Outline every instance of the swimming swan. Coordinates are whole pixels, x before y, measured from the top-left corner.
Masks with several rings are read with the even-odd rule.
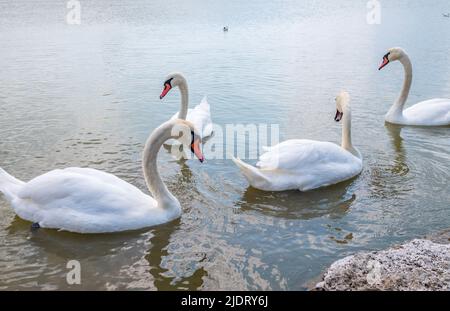
[[[349,93],[341,92],[336,99],[337,112],[335,118],[337,122],[343,119],[342,142],[341,147],[333,143],[299,139],[288,140],[266,149],[265,153],[261,155],[256,167],[247,164],[240,160],[233,157],[234,161],[253,188],[268,191],[276,191],[295,190],[306,191],[335,184],[349,179],[359,174],[362,170],[362,157],[359,151],[353,147],[351,140],[351,111],[349,103]]]
[[[152,132],[146,143],[143,153],[143,170],[146,183],[153,197],[145,194],[134,186],[111,174],[88,168],[70,168],[54,170],[37,177],[26,183],[15,178],[0,168],[0,190],[5,196],[18,216],[34,223],[33,227],[49,228],[81,233],[105,233],[139,229],[165,223],[179,217],[181,213],[181,207],[179,202],[169,191],[160,177],[157,166],[157,155],[160,148],[167,139],[188,137],[191,142],[191,150],[202,163],[204,159],[200,147],[201,141],[190,122],[179,120],[166,122]]]
[[[180,111],[176,113],[172,116],[171,120],[177,119],[177,118],[190,121],[200,133],[202,139],[210,137],[213,132],[213,126],[210,113],[210,107],[206,96],[202,99],[201,103],[192,109],[188,109],[189,102],[188,93],[188,87],[186,79],[181,73],[176,72],[168,75],[165,80],[163,88],[164,87],[159,99],[163,99],[171,89],[178,87],[181,94],[181,104]]]
[[[412,64],[406,52],[401,48],[391,48],[386,55],[384,55],[382,64],[379,66],[379,71],[391,62],[399,60],[405,69],[405,79],[400,96],[387,113],[385,117],[386,122],[403,125],[428,126],[441,126],[450,125],[450,99],[433,99],[421,102],[410,107],[404,110],[404,106],[407,100],[410,91],[412,80]]]

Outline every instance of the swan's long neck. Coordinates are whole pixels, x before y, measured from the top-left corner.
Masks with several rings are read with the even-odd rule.
[[[188,104],[189,106],[188,97],[188,87],[187,83],[185,79],[183,79],[182,83],[180,83],[179,87],[181,95],[181,105],[178,117],[180,119],[186,120],[187,115],[188,111]]]
[[[354,155],[358,157],[360,157],[359,152],[354,148],[352,144],[351,131],[351,110],[347,105],[343,110],[343,118],[342,123],[343,121],[342,132],[342,140],[341,147],[346,150],[350,152]]]
[[[143,155],[143,170],[146,183],[153,196],[158,203],[158,206],[167,209],[176,208],[180,208],[180,205],[177,199],[170,193],[160,176],[157,165],[157,158],[158,152],[165,141],[172,138],[171,132],[173,124],[171,122],[167,122],[156,129],[149,137],[145,145]]]
[[[399,97],[388,112],[388,116],[391,118],[398,119],[403,117],[403,109],[408,97],[410,90],[412,82],[413,75],[412,70],[412,64],[407,54],[405,52],[399,61],[403,64],[405,76],[403,85],[402,90]]]

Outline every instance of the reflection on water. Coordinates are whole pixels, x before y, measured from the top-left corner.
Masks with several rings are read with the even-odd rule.
[[[348,191],[348,187],[352,184],[350,180],[337,185],[324,189],[303,193],[299,191],[273,192],[266,192],[250,187],[245,192],[242,198],[235,206],[240,207],[242,212],[256,211],[267,216],[278,217],[285,219],[302,219],[306,220],[327,215],[331,217],[342,217],[350,208],[352,204],[356,199],[356,195]]]
[[[378,158],[382,157],[386,157],[386,161],[381,162],[379,161],[370,168],[370,172],[371,176],[370,181],[371,186],[370,189],[374,197],[384,198],[393,197],[401,198],[403,196],[413,189],[412,184],[405,182],[412,179],[408,174],[410,170],[407,162],[406,155],[401,134],[402,126],[386,124],[387,132],[391,142],[392,152],[384,151],[378,154]]]
[[[147,192],[141,166],[142,149],[150,132],[173,115],[179,106],[180,96],[176,91],[162,103],[159,98],[163,78],[171,71],[182,71],[188,79],[191,106],[207,94],[213,120],[221,126],[228,124],[280,124],[280,139],[303,138],[340,143],[341,125],[334,122],[334,96],[341,89],[349,90],[352,100],[352,141],[365,158],[363,172],[354,179],[325,189],[304,193],[294,191],[279,193],[262,192],[251,188],[231,161],[209,158],[202,164],[194,160],[176,161],[163,149],[159,155],[159,170],[169,189],[180,201],[183,211],[181,218],[170,223],[136,232],[101,235],[84,235],[48,230],[30,231],[30,223],[20,220],[0,196],[0,289],[84,289],[101,290],[128,289],[283,290],[302,289],[332,262],[356,251],[377,249],[450,227],[450,155],[450,127],[434,128],[406,127],[384,124],[383,117],[398,94],[403,77],[401,65],[381,74],[376,69],[389,46],[404,46],[414,62],[415,76],[409,102],[438,97],[450,97],[450,29],[440,13],[448,6],[448,0],[395,1],[383,4],[383,24],[374,26],[366,23],[366,1],[278,0],[268,2],[231,0],[137,1],[102,0],[82,2],[82,25],[71,27],[64,23],[65,7],[57,0],[30,1],[18,0],[0,4],[0,166],[25,181],[52,169],[72,166],[91,167],[112,173]],[[66,284],[67,262],[74,259],[81,262],[81,286]],[[222,31],[223,25],[230,25],[227,34]]]
[[[149,273],[153,276],[154,282],[154,286],[159,290],[195,290],[201,288],[203,281],[203,277],[207,275],[207,273],[203,267],[198,268],[190,276],[178,278],[171,276],[166,276],[168,269],[162,267],[164,257],[168,255],[168,251],[167,248],[170,242],[171,233],[179,229],[179,220],[166,226],[155,229],[153,233],[154,234],[150,241],[152,245],[145,257],[149,264],[150,269]]]
[[[41,248],[45,249],[46,253],[58,256],[68,256],[68,258],[75,258],[82,260],[91,257],[93,252],[99,255],[107,255],[112,253],[126,244],[129,239],[135,237],[139,236],[139,231],[131,232],[126,232],[119,234],[109,234],[85,235],[67,232],[62,232],[55,230],[46,230],[46,229],[31,231],[29,223],[16,217],[9,228],[9,234],[21,234],[26,235],[28,240]]]
[[[390,137],[391,137],[392,143],[395,153],[394,163],[391,170],[392,174],[396,175],[403,176],[407,175],[409,171],[409,168],[406,162],[406,156],[401,135],[402,126],[390,124],[386,123],[386,128]]]

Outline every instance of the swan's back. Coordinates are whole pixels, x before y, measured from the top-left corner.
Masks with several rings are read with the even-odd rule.
[[[285,141],[275,146],[268,148],[266,153],[262,154],[258,163],[256,165],[262,169],[295,170],[300,172],[316,168],[323,165],[338,164],[353,164],[356,157],[349,152],[343,149],[339,146],[333,143],[301,139]]]
[[[69,199],[74,202],[84,200],[83,208],[88,209],[92,202],[102,196],[118,196],[128,194],[142,199],[143,194],[139,189],[111,174],[88,168],[67,168],[54,170],[39,176],[26,183],[18,195],[22,199],[29,199],[38,204],[48,204],[55,201]]]
[[[323,142],[308,140],[288,140],[270,148],[269,147],[267,152],[260,156],[260,160],[257,164],[261,173],[266,175],[268,180],[272,185],[270,190],[287,189],[298,189],[305,191],[334,184],[352,177],[360,173],[362,169],[362,160],[335,144],[328,142]]]
[[[59,229],[83,233],[95,233],[120,231],[137,229],[154,225],[164,222],[171,216],[163,210],[158,207],[156,201],[151,197],[145,194],[135,187],[111,174],[88,168],[69,168],[61,170],[54,170],[37,177],[25,184],[12,204],[17,214],[24,219],[34,222],[38,222],[42,227]]]
[[[411,125],[435,126],[450,125],[450,99],[433,99],[421,102],[408,108],[403,111],[403,114],[406,124]]]

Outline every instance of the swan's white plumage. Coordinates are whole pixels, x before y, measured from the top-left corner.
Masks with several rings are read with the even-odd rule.
[[[15,198],[18,191],[23,187],[24,183],[9,174],[1,168],[0,169],[0,192],[2,192],[6,197],[9,201],[11,201]]]
[[[250,184],[255,188],[266,191],[277,191],[294,190],[307,191],[335,184],[349,179],[359,174],[362,170],[362,157],[358,150],[354,148],[351,142],[351,111],[349,103],[351,97],[343,90],[336,98],[337,113],[335,119],[337,121],[343,120],[342,135],[342,147],[332,143],[301,139],[288,140],[271,147],[263,147],[264,152],[260,157],[255,167],[233,157],[234,161]]]
[[[387,121],[394,123],[398,123],[406,125],[429,126],[441,126],[450,125],[450,99],[431,99],[416,104],[404,110],[402,116],[396,119],[391,120],[388,116]]]
[[[207,100],[207,96],[205,96],[200,103],[192,109],[192,108],[188,109],[186,120],[194,124],[195,127],[201,135],[202,140],[203,139],[211,136],[213,131],[213,126],[211,118],[210,110],[210,106]],[[171,120],[176,120],[179,116],[179,111],[172,116]]]
[[[179,216],[179,212],[170,212],[158,207],[158,203],[151,197],[145,194],[134,186],[111,174],[88,168],[68,168],[54,170],[37,177],[26,183],[22,182],[20,186],[16,187],[12,196],[7,197],[16,213],[23,219],[37,223],[44,228],[50,228],[82,233],[98,233],[131,230],[152,226],[166,222]],[[4,192],[3,186],[0,181],[0,191]]]
[[[404,109],[411,88],[413,76],[413,70],[411,61],[407,53],[401,48],[390,48],[389,51],[383,58],[383,62],[379,69],[381,69],[391,62],[398,61],[404,66],[405,78],[402,90],[400,96],[385,116],[385,120],[390,123],[404,125],[427,126],[445,126],[450,125],[450,99],[442,99],[442,98],[427,100],[414,105],[406,109]]]
[[[191,122],[195,127],[200,135],[199,135],[203,141],[213,135],[213,126],[211,117],[210,106],[206,96],[202,99],[200,103],[192,109],[189,108],[189,94],[187,81],[183,74],[179,72],[173,72],[168,75],[164,83],[164,88],[160,96],[161,99],[165,97],[169,91],[177,87],[179,89],[181,96],[181,101],[180,110],[172,116],[170,120],[181,119]],[[170,140],[165,143],[167,145],[180,145],[176,141]]]
[[[233,159],[244,174],[249,183],[256,188],[267,191],[272,191],[295,190],[306,191],[335,184],[353,177],[359,174],[362,169],[362,160],[356,157],[352,154],[334,143],[299,139],[296,139],[283,142],[270,148],[266,148],[267,152],[261,155],[257,164],[257,168],[247,164],[238,159]]]
[[[5,196],[14,210],[21,218],[38,224],[42,227],[82,233],[102,233],[135,230],[161,224],[173,220],[181,215],[181,207],[179,201],[171,194],[160,177],[157,167],[157,154],[164,141],[171,138],[179,138],[178,134],[174,136],[172,132],[173,126],[188,126],[190,131],[196,132],[194,125],[189,122],[178,119],[174,121],[168,121],[153,131],[145,145],[143,155],[143,166],[144,176],[148,187],[154,197],[145,194],[134,186],[111,174],[88,168],[70,168],[54,170],[37,177],[26,183],[19,180],[10,175],[0,168],[0,190]]]

